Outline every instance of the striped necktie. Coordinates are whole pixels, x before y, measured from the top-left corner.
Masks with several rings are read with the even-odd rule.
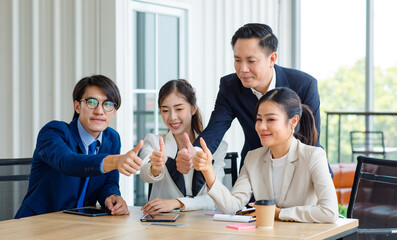
[[[86,177],[85,183],[80,196],[78,200],[77,207],[78,208],[80,208],[84,206],[84,201],[88,184],[90,177]],[[95,151],[98,144],[98,141],[95,141],[89,145],[89,148],[88,155],[95,155]]]

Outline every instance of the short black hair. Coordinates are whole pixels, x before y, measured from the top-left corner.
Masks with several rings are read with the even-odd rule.
[[[106,94],[107,100],[109,100],[115,103],[115,108],[116,110],[120,108],[121,104],[121,96],[118,88],[116,84],[109,78],[105,76],[101,75],[91,75],[93,76],[86,77],[80,80],[76,85],[73,91],[73,102],[76,101],[80,101],[87,87],[92,86],[96,86],[104,90],[105,94]],[[79,115],[75,110],[74,113],[73,119],[77,118],[80,116]]]
[[[238,29],[233,36],[231,42],[232,47],[234,48],[235,44],[240,37],[242,39],[259,38],[259,43],[263,50],[266,55],[268,55],[273,52],[276,52],[278,47],[278,41],[277,37],[273,34],[272,30],[269,25],[258,23],[248,23]]]

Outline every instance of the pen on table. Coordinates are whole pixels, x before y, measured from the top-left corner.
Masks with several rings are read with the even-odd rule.
[[[169,226],[178,227],[185,226],[188,224],[182,224],[166,223],[156,222],[152,222],[150,223],[146,223],[143,225],[152,225],[165,226]]]

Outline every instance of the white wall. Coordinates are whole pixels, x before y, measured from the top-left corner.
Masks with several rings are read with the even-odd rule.
[[[128,151],[132,146],[132,102],[131,66],[129,58],[131,37],[128,33],[128,0],[12,0],[0,0],[0,97],[2,109],[0,120],[0,158],[13,157],[28,157],[32,156],[38,132],[43,125],[49,121],[55,119],[70,122],[73,113],[72,100],[72,91],[76,82],[84,76],[95,74],[104,74],[115,80],[121,91],[123,103],[112,126],[118,130],[122,139],[122,153]],[[261,22],[269,24],[280,39],[279,64],[290,66],[289,54],[291,42],[290,38],[291,26],[290,12],[291,0],[199,0],[159,1],[155,0],[150,2],[190,5],[189,73],[187,77],[195,87],[205,122],[208,121],[217,94],[220,77],[233,72],[233,56],[230,40],[235,30],[244,24],[250,22]],[[224,139],[229,142],[229,151],[240,152],[243,141],[242,132],[236,121]],[[122,177],[120,184],[129,204],[132,204],[132,178]]]
[[[73,113],[72,91],[75,84],[81,77],[99,72],[98,60],[98,24],[97,1],[35,0],[31,1],[9,0],[1,0],[0,5],[0,23],[2,24],[0,32],[1,43],[0,62],[0,78],[1,82],[0,95],[3,108],[0,126],[1,137],[0,142],[0,158],[9,157],[28,157],[32,155],[38,132],[43,125],[52,119],[70,121]]]

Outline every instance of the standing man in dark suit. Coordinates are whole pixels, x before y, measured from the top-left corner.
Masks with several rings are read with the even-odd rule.
[[[137,155],[143,144],[143,140],[132,150],[123,155],[119,155],[121,146],[119,134],[113,129],[108,126],[122,103],[119,90],[113,81],[103,75],[95,75],[84,78],[77,83],[73,92],[73,97],[75,113],[73,119],[70,123],[58,121],[51,121],[42,128],[38,135],[36,148],[34,152],[28,190],[22,204],[15,217],[18,218],[64,210],[70,208],[92,206],[98,201],[103,208],[108,208],[112,215],[118,215],[129,214],[128,206],[120,195],[119,184],[119,172],[128,176],[139,171],[142,161]]]
[[[277,57],[278,40],[268,25],[256,23],[251,23],[243,26],[236,31],[231,42],[234,53],[234,61],[235,73],[222,77],[220,81],[220,88],[217,97],[214,109],[207,127],[196,140],[193,145],[200,146],[199,139],[202,137],[211,151],[216,150],[225,133],[230,127],[233,120],[237,118],[244,131],[245,141],[241,154],[241,160],[240,169],[244,162],[244,159],[248,151],[253,150],[261,146],[260,140],[255,129],[255,107],[260,97],[268,91],[277,87],[287,87],[295,91],[299,96],[304,104],[308,105],[311,109],[315,118],[315,123],[318,133],[320,133],[320,101],[316,79],[302,71],[281,67],[275,64]],[[192,164],[191,160],[196,151],[190,143],[186,148],[180,150],[176,159],[179,172],[185,173],[191,168]]]

